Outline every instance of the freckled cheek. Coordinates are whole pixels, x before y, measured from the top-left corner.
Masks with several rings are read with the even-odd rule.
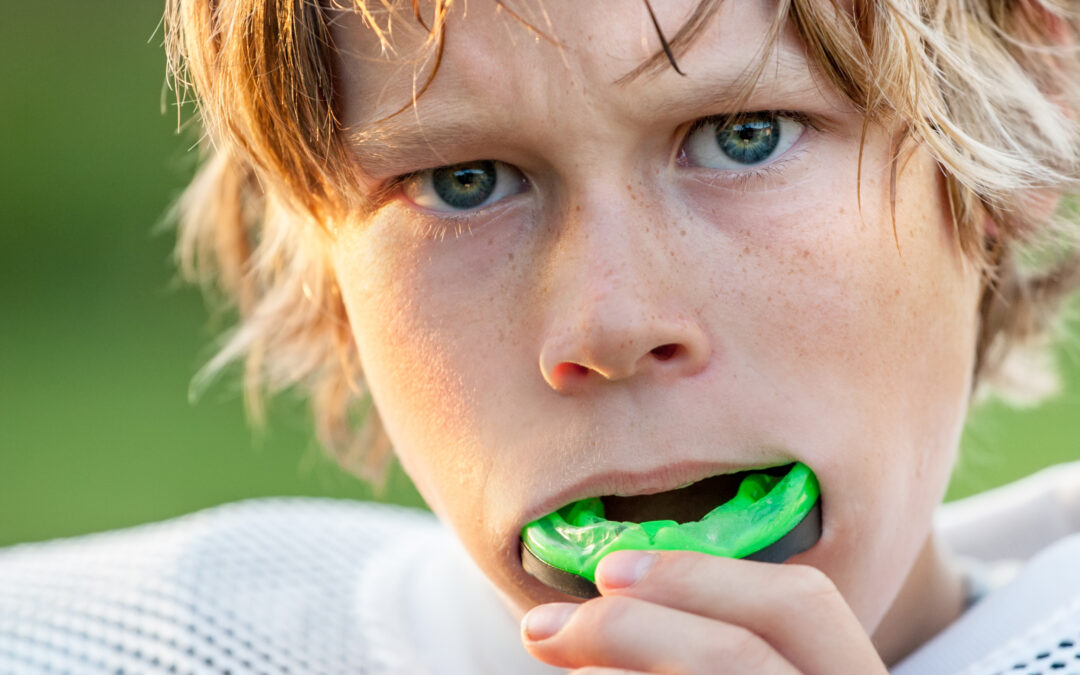
[[[935,228],[945,224],[928,219],[898,224],[902,244],[898,253],[889,222],[877,222],[867,236],[836,239],[792,260],[787,266],[777,265],[775,278],[785,280],[772,290],[785,298],[773,315],[776,319],[768,352],[788,355],[789,380],[816,397],[817,412],[837,430],[830,449],[826,443],[818,448],[824,470],[849,500],[874,499],[883,510],[900,503],[929,505],[941,496],[965,414],[973,357],[977,295],[968,277],[958,271],[955,255],[936,238]]]
[[[962,398],[971,361],[974,299],[960,279],[953,278],[951,260],[923,242],[911,240],[898,252],[893,242],[878,237],[825,240],[820,248],[807,247],[776,268],[773,295],[780,300],[775,310],[777,339],[788,341],[783,353],[789,353],[808,371],[827,378],[830,372],[847,380],[854,391],[872,392],[864,406],[877,400],[888,406],[908,405],[921,410],[912,397]]]
[[[750,195],[733,206],[700,199],[694,208],[724,243],[730,279],[719,278],[713,285],[732,289],[753,314],[747,328],[756,343],[805,369],[825,364],[834,372],[876,380],[890,380],[909,357],[936,352],[962,336],[942,325],[959,323],[965,333],[974,303],[948,234],[952,230],[933,194],[900,184],[897,191],[911,197],[898,203],[896,242],[886,194],[879,185],[865,185],[861,212],[853,185],[840,177],[799,192],[796,199],[778,201],[768,194]]]
[[[818,199],[802,199],[798,205],[726,209],[717,224],[729,264],[713,285],[734,290],[719,296],[729,316],[714,329],[734,356],[751,364],[754,382],[779,383],[781,389],[763,397],[766,416],[792,420],[789,430],[794,447],[805,447],[806,438],[821,439],[815,450],[823,470],[834,470],[842,481],[853,472],[844,464],[853,452],[866,453],[870,444],[896,450],[888,461],[919,461],[909,450],[929,445],[941,449],[962,420],[971,365],[976,294],[946,235],[950,225],[929,198],[930,207],[913,207],[910,200],[897,219],[898,252],[887,205],[864,195],[864,218],[860,218],[855,197],[837,186],[817,191]],[[820,420],[830,420],[830,429],[821,429]]]
[[[364,237],[364,242],[345,248],[336,260],[340,283],[364,369],[365,379],[401,462],[433,508],[455,498],[437,477],[454,476],[454,484],[467,487],[461,494],[484,483],[477,469],[492,464],[484,455],[481,412],[490,409],[487,391],[496,390],[514,364],[504,354],[513,342],[502,273],[495,273],[496,259],[512,265],[497,241],[489,245],[487,238],[476,238],[469,249],[453,251],[407,240],[380,242],[378,237]]]
[[[867,256],[865,237],[860,237],[844,209],[838,209],[835,200],[801,198],[797,204],[778,202],[770,195],[750,195],[733,202],[711,199],[707,190],[692,204],[690,217],[698,219],[708,241],[699,248],[712,252],[700,268],[710,270],[708,284],[710,293],[716,300],[717,337],[736,351],[747,350],[756,358],[806,367],[852,347],[855,325],[868,317],[862,309],[873,270]],[[826,190],[814,190],[809,194],[822,195]]]

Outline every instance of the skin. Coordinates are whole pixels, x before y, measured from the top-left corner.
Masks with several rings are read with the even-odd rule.
[[[359,190],[381,196],[370,211],[334,225],[329,251],[372,396],[406,472],[518,615],[526,614],[522,639],[535,657],[562,667],[650,672],[881,672],[960,613],[961,584],[930,535],[930,515],[942,497],[955,456],[971,384],[980,276],[958,249],[937,164],[914,147],[896,179],[895,223],[890,219],[889,129],[871,125],[865,140],[860,205],[857,178],[862,119],[846,100],[813,75],[794,34],[786,33],[744,111],[799,111],[815,121],[764,173],[693,166],[680,154],[691,122],[730,111],[730,83],[752,60],[771,19],[767,2],[726,2],[679,61],[686,78],[668,69],[616,84],[659,47],[642,5],[549,0],[526,16],[560,41],[554,46],[483,2],[453,10],[441,70],[415,108],[373,127],[411,99],[415,58],[426,35],[400,21],[387,54],[357,15],[344,13],[336,25],[342,116],[358,139]],[[517,550],[521,526],[571,501],[591,495],[656,493],[713,474],[800,460],[810,465],[821,481],[824,531],[820,543],[781,566],[673,552],[654,557],[640,582],[625,584],[634,552],[605,558],[598,573],[603,597],[578,605],[523,573]],[[391,187],[393,176],[485,158],[517,167],[528,185],[493,204],[450,217]],[[670,36],[696,2],[653,3]],[[551,615],[569,622],[554,632]]]

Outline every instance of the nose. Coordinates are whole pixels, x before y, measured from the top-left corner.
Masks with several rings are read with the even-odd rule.
[[[550,387],[563,395],[581,392],[613,382],[634,379],[663,383],[698,374],[707,366],[712,351],[708,336],[693,308],[693,286],[673,245],[681,242],[666,237],[664,229],[678,232],[679,228],[643,228],[638,220],[586,215],[565,227],[550,261],[548,325],[539,356],[540,371]]]

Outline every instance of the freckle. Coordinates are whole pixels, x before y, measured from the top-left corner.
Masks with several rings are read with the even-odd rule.
[[[683,228],[680,232],[681,236],[686,236],[686,230],[684,229]]]
[[[489,238],[487,241],[487,243],[489,246],[493,245],[493,238]]]
[[[581,211],[581,207],[580,205],[576,205],[575,210],[579,212]]]
[[[514,254],[515,253],[512,252],[508,253],[508,259],[509,261],[513,261],[514,259]]]

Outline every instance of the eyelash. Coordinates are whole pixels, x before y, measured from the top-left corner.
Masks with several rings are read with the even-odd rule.
[[[426,239],[443,241],[449,233],[454,239],[467,234],[472,235],[472,219],[468,217],[474,212],[466,212],[466,217],[453,215],[447,216],[426,215],[420,221],[421,228],[419,234]]]
[[[710,124],[729,122],[743,116],[750,116],[762,114],[767,114],[779,117],[786,117],[817,131],[822,131],[820,123],[816,118],[804,112],[791,110],[777,109],[770,110],[759,110],[745,111],[738,113],[723,113],[699,118],[691,122],[686,132],[682,137],[683,142],[692,132]]]
[[[736,190],[746,190],[752,188],[757,181],[780,174],[787,165],[797,161],[805,155],[806,150],[798,142],[799,149],[787,151],[779,158],[759,166],[752,166],[740,171],[711,170],[707,168],[687,166],[688,169],[699,169],[711,175],[700,177],[707,182]],[[457,213],[431,213],[422,210],[423,234],[426,238],[443,239],[450,232],[455,238],[471,231],[471,224],[476,214],[498,204],[491,205]],[[809,130],[819,133],[824,129],[816,118],[803,112],[788,110],[756,110],[737,114],[725,113],[703,117],[693,121],[680,136],[676,164],[683,153],[686,141],[694,132],[707,125],[729,123],[740,114],[751,115],[765,113],[780,117],[785,117],[805,126]],[[399,192],[407,181],[420,174],[441,167],[432,167],[395,176],[387,180],[370,195],[369,201],[376,209],[384,207]]]

